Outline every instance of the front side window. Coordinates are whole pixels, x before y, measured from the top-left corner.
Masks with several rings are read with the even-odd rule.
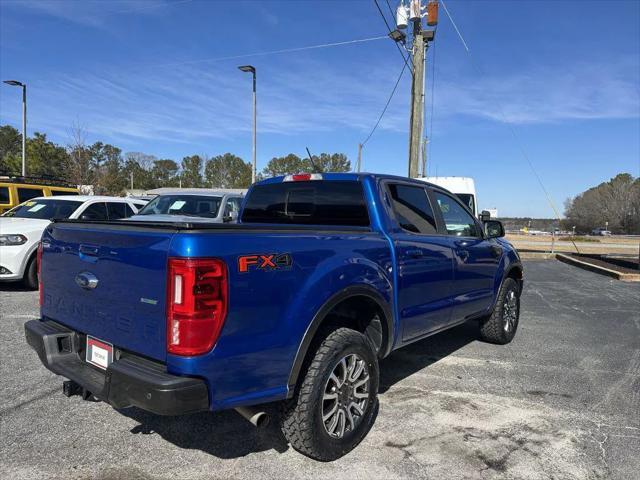
[[[434,194],[445,223],[448,234],[461,237],[481,237],[480,231],[474,219],[460,203],[452,197],[441,192],[435,191]]]
[[[3,214],[4,217],[28,218],[39,219],[61,219],[68,218],[83,203],[78,201],[59,200],[47,199],[27,201]]]
[[[474,195],[470,194],[456,194],[456,195],[459,199],[471,212],[475,212],[475,206]]]
[[[427,196],[425,189],[421,187],[398,184],[390,184],[389,187],[393,209],[398,222],[403,229],[414,233],[427,234],[437,234],[436,224],[432,209]]]
[[[10,202],[10,198],[9,191],[8,187],[0,187],[0,204],[9,204]]]
[[[44,196],[43,189],[25,188],[17,188],[19,202],[24,202],[31,199]]]
[[[81,219],[86,220],[107,220],[108,217],[105,203],[99,202],[101,203],[95,203],[90,205],[83,211],[81,215]]]
[[[107,202],[108,215],[110,220],[116,220],[128,217],[126,208],[128,204],[119,202]]]
[[[237,198],[228,198],[227,201],[225,208],[224,216],[227,217],[231,216],[234,212],[236,216],[239,211],[239,199]]]

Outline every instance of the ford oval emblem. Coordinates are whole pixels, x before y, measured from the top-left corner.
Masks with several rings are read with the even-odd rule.
[[[84,289],[95,289],[98,284],[98,279],[95,275],[90,272],[81,272],[75,277],[75,281],[77,285]]]

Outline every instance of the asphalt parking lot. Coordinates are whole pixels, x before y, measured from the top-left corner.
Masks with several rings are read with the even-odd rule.
[[[4,478],[192,479],[231,478],[395,479],[400,478],[523,478],[636,479],[640,470],[640,284],[623,283],[555,261],[530,261],[525,264],[526,281],[519,332],[510,346],[488,345],[477,340],[475,324],[465,325],[397,351],[382,363],[380,414],[371,433],[355,451],[333,463],[317,463],[297,453],[286,444],[275,427],[257,431],[235,412],[159,418],[136,409],[117,411],[107,405],[62,396],[62,379],[46,371],[24,341],[23,322],[37,316],[37,293],[0,287],[0,364],[2,384],[0,391],[0,468]]]

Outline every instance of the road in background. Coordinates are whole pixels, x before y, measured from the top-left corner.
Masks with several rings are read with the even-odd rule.
[[[0,291],[0,364],[2,384],[0,391],[0,467],[6,479],[68,478],[117,479],[306,478],[314,480],[348,478],[374,479],[425,478],[630,479],[638,476],[640,457],[640,285],[623,283],[554,261],[525,262],[525,282],[520,329],[510,346],[490,345],[477,340],[477,325],[470,323],[399,350],[381,363],[380,413],[371,432],[356,450],[334,463],[317,463],[293,451],[284,441],[275,425],[258,431],[233,411],[161,418],[136,409],[117,411],[105,404],[65,398],[61,391],[62,379],[43,369],[36,355],[24,342],[23,323],[37,316],[37,293],[12,290]]]
[[[609,253],[632,254],[637,256],[640,249],[640,238],[629,236],[591,236],[583,238],[593,241],[575,241],[580,253],[594,253],[605,254]],[[576,252],[575,248],[572,242],[565,236],[557,236],[554,241],[551,235],[535,235],[507,234],[506,237],[518,250],[549,251],[553,248],[555,252]]]

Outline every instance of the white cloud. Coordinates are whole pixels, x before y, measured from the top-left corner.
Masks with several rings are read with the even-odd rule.
[[[521,72],[510,75],[469,76],[448,81],[444,78],[438,78],[436,106],[439,114],[452,115],[469,115],[499,121],[507,121],[515,123],[552,123],[570,120],[585,120],[635,118],[640,117],[640,70],[637,59],[618,58],[603,62],[566,64],[562,66],[540,65],[526,72]]]
[[[138,68],[55,76],[40,85],[32,84],[30,102],[33,127],[66,138],[69,126],[78,118],[95,137],[114,142],[152,142],[158,140],[180,143],[204,144],[219,139],[234,140],[246,135],[251,129],[251,82],[249,76],[236,70],[235,65],[223,64],[186,65],[176,68]],[[461,121],[467,116],[503,121],[499,106],[503,106],[507,121],[518,123],[552,123],[561,121],[640,117],[640,105],[635,61],[620,60],[598,65],[577,64],[562,70],[542,65],[528,72],[490,77],[465,76],[443,69],[439,74],[436,89],[436,115],[438,120]],[[399,69],[391,70],[385,65],[373,66],[369,63],[351,64],[347,68],[322,61],[285,57],[274,66],[260,68],[258,79],[259,132],[286,136],[317,132],[353,131],[356,141],[364,138],[373,126],[396,80]],[[377,131],[405,132],[408,124],[409,75],[407,73]]]
[[[51,16],[63,20],[86,26],[100,28],[105,27],[106,22],[114,16],[123,15],[155,15],[164,13],[165,8],[192,1],[193,0],[111,0],[107,2],[102,0],[7,0],[3,6],[25,9],[34,13]]]

